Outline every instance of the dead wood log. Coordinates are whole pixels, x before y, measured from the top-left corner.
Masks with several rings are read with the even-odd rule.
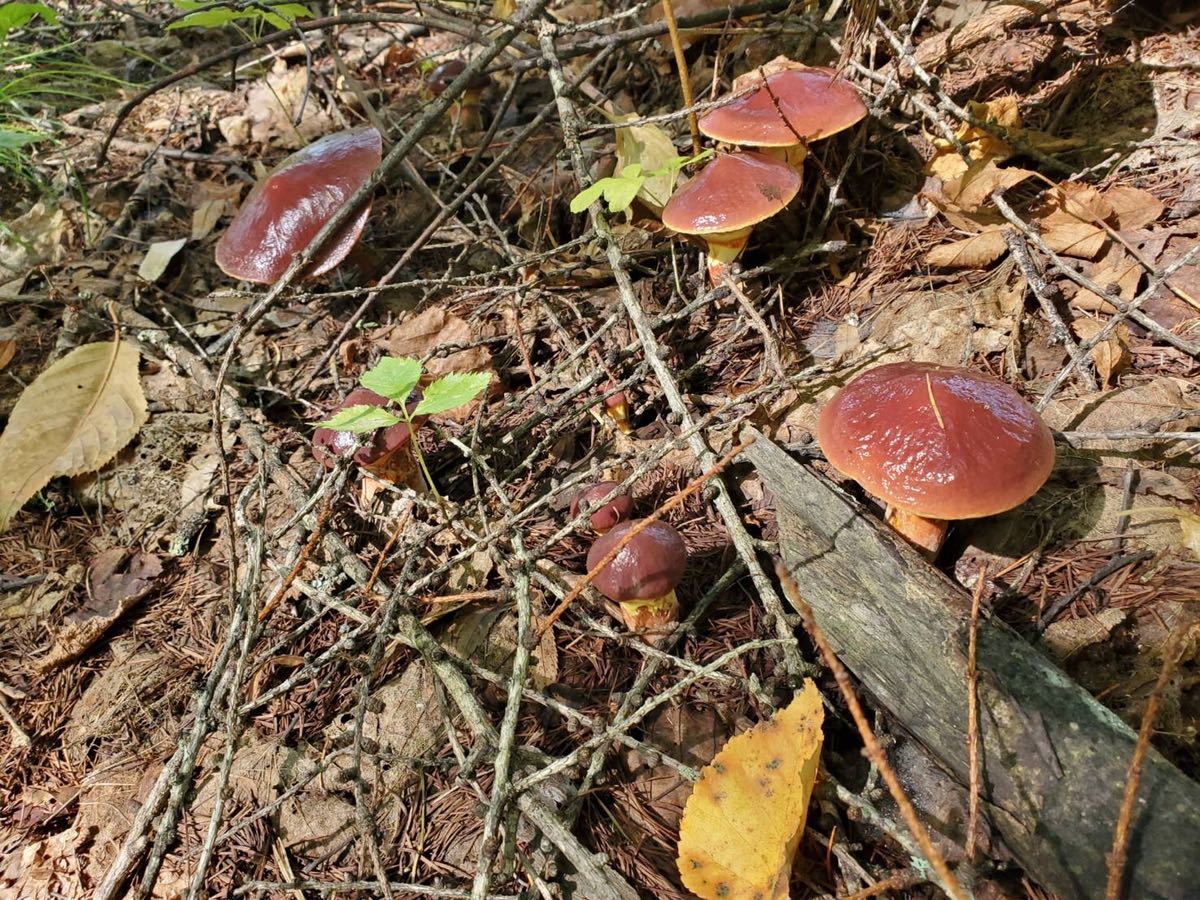
[[[775,497],[781,554],[834,649],[874,698],[962,784],[968,784],[966,661],[970,596],[836,487],[762,436],[745,454]],[[978,645],[983,810],[1012,853],[1033,876],[1063,899],[1104,896],[1109,850],[1136,737],[1134,732],[1009,627],[995,619],[980,622]],[[1200,787],[1153,750],[1145,761],[1126,873],[1128,898],[1181,898],[1196,895],[1200,871]]]

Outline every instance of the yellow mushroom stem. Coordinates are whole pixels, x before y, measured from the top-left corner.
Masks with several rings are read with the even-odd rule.
[[[619,402],[612,405],[605,405],[605,413],[619,431],[623,434],[631,434],[633,430],[629,416],[628,402]]]
[[[675,591],[673,590],[666,595],[656,598],[621,601],[619,605],[627,627],[632,631],[660,631],[679,622],[680,607]]]
[[[451,105],[450,116],[452,122],[460,132],[472,133],[482,130],[481,99],[481,91],[469,89],[457,100]]]
[[[924,556],[931,561],[935,558],[945,538],[949,524],[947,520],[928,518],[888,505],[885,515],[886,520],[891,527],[921,551]]]
[[[733,231],[707,234],[702,236],[708,246],[707,267],[710,283],[714,286],[721,284],[729,267],[737,258],[746,246],[753,226]]]
[[[797,172],[802,174],[803,166],[808,154],[807,145],[800,143],[794,145],[778,147],[761,147],[756,150],[762,154],[785,163]]]

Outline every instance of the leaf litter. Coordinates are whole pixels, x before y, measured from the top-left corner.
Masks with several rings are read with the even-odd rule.
[[[358,651],[328,653],[354,624],[330,600],[375,617],[385,594],[356,589],[325,544],[303,555],[319,501],[301,526],[284,471],[318,491],[306,430],[383,356],[421,359],[427,378],[488,373],[489,395],[442,416],[422,439],[455,527],[414,540],[439,515],[384,484],[336,495],[321,526],[389,586],[411,561],[420,574],[438,572],[411,598],[499,726],[507,697],[470,666],[508,673],[518,646],[514,587],[532,571],[535,611],[558,601],[539,579],[547,562],[578,573],[590,536],[558,533],[579,478],[621,477],[648,462],[632,492],[646,513],[681,489],[702,467],[676,440],[679,416],[645,368],[600,244],[568,210],[578,190],[553,123],[532,134],[479,195],[486,201],[446,226],[329,362],[296,392],[363,294],[416,233],[410,187],[391,182],[379,192],[368,238],[343,271],[289,293],[239,348],[227,382],[276,461],[260,469],[253,446],[223,435],[241,522],[232,532],[220,511],[221,460],[210,431],[210,389],[161,353],[175,345],[215,367],[231,322],[258,297],[214,271],[210,247],[251,179],[288,151],[368,115],[322,44],[308,35],[221,79],[190,81],[141,103],[113,148],[107,187],[54,203],[25,203],[0,240],[3,296],[29,299],[1,333],[12,397],[81,347],[107,346],[105,303],[137,304],[164,337],[128,332],[142,358],[124,363],[150,416],[110,452],[89,454],[73,483],[48,476],[0,543],[5,575],[42,579],[0,595],[7,623],[0,680],[20,686],[9,706],[40,740],[2,784],[28,815],[21,831],[0,831],[0,889],[71,895],[98,884],[189,712],[190,678],[209,664],[226,632],[230,562],[261,523],[273,592],[294,566],[294,581],[266,634],[279,645],[252,658],[247,703],[287,683],[287,690],[254,709],[236,746],[225,821],[241,828],[217,847],[211,889],[235,888],[239,869],[279,880],[362,878],[354,782],[366,785],[389,873],[427,885],[467,887],[484,850],[481,819],[495,775],[488,762],[465,783],[455,747],[470,753],[477,740],[421,653],[393,643],[374,672],[360,672]],[[1187,194],[1198,163],[1180,139],[1196,121],[1183,97],[1193,72],[1163,69],[1194,51],[1185,33],[1145,34],[1141,75],[1118,61],[1133,50],[1104,14],[1069,5],[1058,20],[996,30],[940,72],[944,91],[989,128],[947,117],[967,155],[904,102],[890,107],[895,134],[878,122],[807,163],[799,213],[757,236],[744,264],[786,264],[743,284],[766,329],[732,307],[695,304],[695,253],[665,236],[652,214],[669,193],[688,134],[678,119],[643,124],[635,117],[676,111],[674,60],[652,47],[603,76],[584,138],[599,180],[613,174],[631,198],[618,240],[636,262],[636,294],[655,326],[689,408],[715,419],[706,434],[717,443],[750,419],[784,442],[808,447],[821,402],[849,372],[888,359],[922,359],[985,368],[1036,400],[1068,361],[1065,349],[1009,254],[996,189],[1070,266],[1127,303],[1195,243],[1200,200]],[[1082,595],[1046,633],[1045,642],[1073,675],[1136,726],[1166,624],[1185,616],[1195,573],[1195,444],[1111,439],[1109,433],[1195,430],[1194,359],[1131,319],[1088,351],[1102,389],[1093,393],[1071,378],[1046,406],[1053,427],[1094,435],[1078,446],[1064,445],[1051,487],[1018,514],[959,528],[960,555],[945,566],[968,579],[981,559],[1020,567],[1001,614],[1020,628],[1115,557],[1115,542],[1156,555]],[[763,719],[790,694],[772,650],[750,652],[679,691],[686,674],[764,634],[756,591],[736,581],[712,605],[644,690],[670,700],[624,736],[579,801],[573,833],[651,896],[684,897],[688,879],[674,867],[683,800],[728,733]],[[570,754],[613,717],[648,656],[603,629],[605,611],[595,605],[546,634],[534,653],[516,729],[513,777],[519,781],[544,754]],[[784,850],[743,868],[762,890],[846,894],[907,871],[910,861],[895,836],[814,805],[808,824],[831,841],[828,866],[802,839],[806,784],[785,792],[793,813],[755,819]],[[423,69],[472,48],[447,31],[421,35],[396,24],[339,26],[336,46],[387,123],[420,112]],[[752,18],[722,38],[723,23],[687,34],[697,89],[726,85],[784,49]],[[687,538],[693,569],[681,586],[686,608],[699,600],[736,556],[710,502],[693,498],[669,517]],[[184,889],[214,807],[225,735],[204,742],[195,796],[157,890]],[[1071,336],[1091,340],[1119,311],[1036,256]],[[1196,264],[1186,265],[1142,304],[1142,311],[1181,340],[1197,341]],[[36,147],[50,161],[91,159],[119,102],[66,112],[70,146]],[[441,191],[478,149],[438,132],[410,158],[428,184]],[[617,441],[592,409],[592,391],[611,377],[627,379],[639,438]],[[1194,773],[1195,689],[1176,687],[1161,748]],[[523,885],[522,866],[548,860],[528,819],[516,814],[501,830],[522,861],[492,876],[499,891]],[[487,159],[554,98],[532,73],[516,89]],[[931,176],[909,222],[879,214],[878,196],[922,170]],[[122,68],[129,47],[152,46],[170,68],[184,64],[182,43],[96,42],[95,60]],[[736,479],[763,540],[774,539],[771,502],[751,472]],[[986,10],[965,2],[920,27],[918,51]],[[849,205],[822,219],[836,168],[860,139],[874,169],[853,161],[841,186]],[[827,735],[826,766],[853,783],[858,749],[835,728]],[[766,386],[768,344],[790,373],[818,361],[827,369],[812,382]],[[1072,179],[1037,156],[1048,154],[1078,170],[1099,161],[1127,135],[1129,160]],[[370,676],[362,749],[354,752],[353,715],[362,677]],[[712,859],[735,844],[720,819],[704,831]],[[507,538],[472,542],[518,528],[536,563],[526,570]],[[563,816],[582,770],[546,789]],[[225,37],[196,28],[187,35],[204,52],[225,50]],[[157,145],[169,177],[151,180],[140,167]],[[816,257],[798,252],[800,236],[845,247]],[[1069,69],[1049,51],[1060,40],[1087,61]],[[543,495],[554,500],[515,527],[509,517]],[[508,498],[501,500],[468,452],[494,469]],[[560,21],[593,21],[598,11],[560,8]],[[922,799],[941,809],[936,781],[922,776]],[[99,236],[118,222],[122,240],[103,247]],[[296,792],[267,816],[247,820],[292,789]],[[512,84],[501,70],[490,103]],[[830,62],[820,41],[810,61]]]

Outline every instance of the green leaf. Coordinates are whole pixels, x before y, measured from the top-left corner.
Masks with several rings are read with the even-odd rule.
[[[247,13],[227,8],[219,8],[193,13],[167,25],[165,30],[172,30],[191,27],[210,28],[220,27],[236,20],[250,17]]]
[[[663,208],[673,191],[679,168],[673,165],[679,158],[669,134],[656,124],[626,126],[615,131],[617,166],[623,173],[634,165],[639,166],[639,174],[646,175],[641,181],[636,195],[647,207],[657,212]],[[627,116],[611,116],[614,122],[619,123],[639,119],[638,114],[634,113]]]
[[[422,368],[421,362],[417,359],[385,357],[380,360],[376,366],[363,374],[360,380],[362,386],[403,405],[420,379]]]
[[[38,132],[15,130],[0,128],[0,151],[17,149],[21,147],[47,139],[46,135]]]
[[[423,398],[416,408],[415,415],[431,415],[465,405],[484,391],[491,380],[491,374],[484,372],[473,372],[469,373],[449,373],[431,384],[425,389]]]
[[[40,17],[50,25],[58,25],[58,14],[54,9],[41,2],[11,2],[0,5],[0,40],[5,39],[10,31],[24,27],[35,17]]]
[[[340,410],[328,420],[318,423],[316,427],[359,434],[373,432],[399,423],[401,419],[384,409],[369,405],[356,405]]]
[[[595,202],[601,198],[604,190],[604,182],[609,179],[600,179],[600,180],[585,188],[576,195],[570,202],[570,212],[577,214],[583,212]]]
[[[179,9],[196,11],[167,26],[167,30],[192,27],[215,28],[237,21],[264,21],[279,30],[288,29],[298,18],[311,18],[314,14],[300,3],[285,3],[262,8],[254,7],[240,9],[232,7],[202,8],[207,5],[207,0],[175,0],[175,4]]]
[[[643,186],[645,178],[638,175],[633,177],[623,177],[619,179],[612,179],[613,183],[606,188],[605,195],[610,214],[623,211],[629,208]]]
[[[269,23],[279,30],[283,30],[291,27],[297,19],[311,18],[314,14],[300,3],[289,3],[271,7],[271,12],[263,12],[262,17]]]

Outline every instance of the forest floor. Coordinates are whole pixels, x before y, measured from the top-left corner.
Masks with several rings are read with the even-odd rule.
[[[51,480],[0,538],[0,895],[13,897],[180,896],[687,897],[676,864],[680,817],[697,774],[729,738],[785,707],[807,673],[827,700],[823,770],[791,873],[791,896],[941,896],[934,873],[917,857],[834,683],[775,582],[775,496],[738,456],[698,490],[700,476],[756,429],[876,511],[879,504],[826,465],[814,441],[818,413],[834,391],[869,364],[908,359],[971,367],[1013,385],[1055,429],[1058,459],[1049,483],[1032,501],[1006,515],[955,524],[936,566],[970,590],[987,567],[981,601],[1136,731],[1152,694],[1158,707],[1152,746],[1192,779],[1200,775],[1200,640],[1171,643],[1173,674],[1156,688],[1169,639],[1195,623],[1200,589],[1200,140],[1200,15],[1191,3],[885,3],[843,71],[869,107],[863,122],[811,147],[798,199],[754,232],[731,280],[709,286],[700,247],[670,232],[642,201],[612,216],[568,208],[587,181],[617,172],[617,117],[648,146],[660,134],[692,153],[677,67],[657,7],[556,0],[541,11],[433,2],[345,5],[276,30],[251,3],[232,24],[167,28],[182,12],[167,3],[66,4],[0,38],[0,415],[7,417],[37,375],[77,347],[121,335],[138,350],[149,419],[101,471]],[[334,272],[273,287],[237,282],[217,268],[213,248],[252,184],[288,154],[324,135],[367,123],[382,128],[387,164],[360,243]],[[491,389],[469,405],[434,416],[417,434],[437,496],[313,460],[312,431],[382,356],[422,358],[427,373],[490,372]],[[614,606],[587,588],[549,629],[538,629],[585,573],[590,534],[571,525],[570,500],[584,485],[606,478],[626,482],[639,516],[661,509],[687,545],[688,568],[678,589],[686,624],[664,642],[629,635]],[[726,94],[733,79],[781,55],[815,66],[837,62],[847,10],[766,0],[683,32],[689,76],[699,106]],[[947,859],[981,897],[1051,897],[1003,847],[966,862],[958,800],[866,691],[873,726]],[[431,66],[493,51],[479,132],[434,116],[423,83]],[[613,381],[628,395],[633,433],[614,430],[601,402]],[[719,6],[679,0],[681,18]]]

